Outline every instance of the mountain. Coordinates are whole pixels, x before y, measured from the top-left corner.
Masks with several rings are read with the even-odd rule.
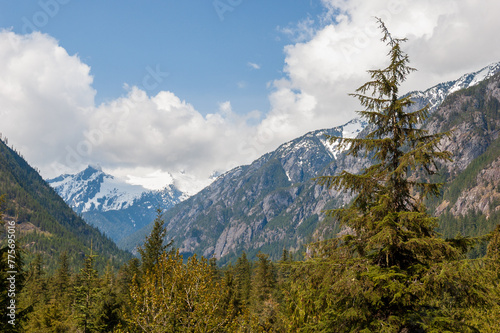
[[[82,213],[92,211],[104,211],[123,209],[127,208],[146,191],[142,186],[133,185],[117,180],[112,176],[104,173],[100,167],[88,166],[84,171],[74,175],[63,175],[47,181],[72,208],[78,213]]]
[[[310,219],[311,212],[298,213],[294,210],[287,213],[287,208],[299,204],[296,200],[304,196],[305,184],[333,161],[338,152],[325,138],[325,134],[347,137],[355,137],[367,124],[356,118],[345,125],[330,129],[314,131],[280,146],[276,151],[266,154],[250,165],[238,167],[220,176],[210,185],[194,196],[168,210],[165,214],[170,236],[175,238],[175,245],[185,254],[200,253],[208,257],[213,256],[221,258],[230,253],[235,253],[243,247],[254,255],[251,248],[243,246],[244,243],[256,243],[264,245],[277,242],[287,246],[293,246],[305,242],[310,233],[306,230],[317,221],[317,216]],[[149,230],[145,229],[139,233],[120,242],[120,247],[133,249]],[[294,214],[293,222],[287,225],[283,220]],[[319,214],[321,209],[312,208],[314,214]],[[303,206],[294,208],[302,210]]]
[[[63,175],[47,181],[73,210],[79,214],[90,224],[96,227],[116,242],[140,229],[155,219],[155,208],[168,209],[185,199],[187,195],[181,192],[172,184],[166,186],[161,190],[155,191],[147,190],[141,186],[129,184],[103,172],[99,167],[89,166],[85,170],[73,175]]]
[[[451,131],[451,138],[443,142],[442,149],[454,151],[454,160],[443,165],[444,172],[440,180],[446,183],[442,197],[432,202],[430,206],[440,218],[440,230],[446,238],[454,236],[458,233],[474,236],[483,235],[492,230],[500,221],[500,72],[492,78],[473,87],[450,96],[428,122],[427,126],[430,131]],[[485,253],[485,243],[475,250],[478,255]]]
[[[6,221],[16,221],[17,237],[20,241],[28,262],[37,254],[42,254],[44,265],[49,272],[56,269],[61,253],[67,252],[71,267],[76,270],[82,267],[84,258],[92,250],[96,256],[96,267],[104,269],[107,264],[118,267],[131,258],[131,254],[121,250],[114,243],[95,228],[90,226],[71,209],[62,199],[20,155],[6,145],[4,141],[0,140],[0,195],[5,195],[6,201],[3,218]]]
[[[500,71],[500,62],[489,65],[478,71],[461,76],[459,79],[438,84],[424,91],[415,91],[411,92],[413,101],[416,102],[412,109],[419,109],[428,104],[431,112],[435,111],[443,102],[447,97],[455,92],[475,86],[481,82],[490,78]]]
[[[347,204],[351,198],[349,194],[329,190],[318,186],[312,178],[324,174],[335,174],[345,169],[355,173],[370,163],[369,159],[354,159],[339,151],[325,140],[324,134],[347,137],[362,133],[366,124],[357,119],[343,126],[312,132],[282,145],[276,150],[261,157],[250,165],[241,166],[222,175],[205,189],[166,212],[165,217],[168,224],[169,237],[173,237],[176,245],[186,256],[195,253],[209,257],[214,256],[222,263],[232,260],[244,250],[253,258],[261,250],[277,260],[283,248],[298,251],[306,242],[331,236],[341,231],[334,221],[323,215],[322,210]],[[489,90],[483,87],[495,87],[500,78],[492,75],[500,70],[500,64],[495,64],[475,73],[464,75],[458,80],[438,85],[422,92],[416,92],[418,105],[430,104],[434,113],[425,126],[431,131],[454,129],[452,137],[443,148],[449,149],[456,158],[455,162],[445,166],[446,170],[443,180],[452,182],[457,177],[496,140],[496,124],[498,117],[494,112],[480,117],[478,121],[472,123],[470,118],[478,117],[476,113],[450,113],[443,107],[452,104],[454,109],[463,109],[460,96],[478,88],[483,100],[499,100],[494,88]],[[120,241],[121,247],[133,250],[150,230],[150,225],[136,234]],[[477,112],[481,113],[483,109],[479,107]],[[351,127],[355,130],[348,134]]]

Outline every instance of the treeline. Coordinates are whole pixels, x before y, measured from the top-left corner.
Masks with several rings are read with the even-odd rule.
[[[96,229],[90,226],[71,209],[60,197],[23,158],[14,152],[0,141],[0,193],[5,199],[1,208],[5,219],[16,221],[17,237],[22,238],[23,246],[27,249],[25,256],[27,262],[32,262],[36,253],[44,253],[44,262],[49,273],[54,273],[58,263],[59,258],[63,251],[67,252],[72,267],[83,265],[86,249],[90,249],[90,245],[92,241],[93,249],[100,253],[107,253],[106,257],[96,257],[96,266],[102,271],[111,257],[111,265],[117,268],[132,257],[130,253],[120,250],[113,241]],[[5,235],[0,234],[0,246],[6,242]]]
[[[272,264],[267,255],[259,254],[257,262],[249,262],[244,252],[236,263],[223,268],[218,267],[215,259],[208,260],[194,256],[185,260],[171,244],[163,244],[166,231],[160,212],[156,218],[153,230],[140,249],[141,258],[131,260],[117,271],[110,266],[100,273],[95,268],[96,253],[90,253],[86,256],[84,265],[78,273],[71,272],[68,255],[64,253],[60,256],[57,271],[49,275],[44,269],[44,259],[40,254],[23,270],[22,255],[17,258],[16,293],[16,310],[15,325],[9,324],[10,319],[4,312],[0,326],[1,332],[233,332],[286,331],[285,324],[284,302],[291,262],[288,252],[284,250],[282,261]],[[7,276],[7,256],[3,255],[0,262],[2,266],[2,282]],[[1,305],[4,310],[9,305],[10,299],[6,293],[1,293]],[[2,285],[2,290],[7,290],[6,286]]]
[[[382,316],[386,310],[377,285],[369,283],[370,275],[378,275],[379,271],[364,270],[359,264],[352,266],[346,261],[343,268],[335,258],[327,255],[328,249],[324,244],[315,244],[323,253],[299,262],[294,261],[285,249],[279,262],[271,262],[267,255],[261,253],[255,262],[248,261],[244,252],[234,264],[221,268],[217,266],[216,260],[193,256],[185,260],[171,244],[164,244],[163,237],[166,233],[162,217],[158,214],[154,229],[140,249],[141,258],[131,260],[116,272],[110,267],[99,273],[95,268],[95,259],[98,254],[88,253],[83,266],[78,273],[71,273],[67,254],[60,255],[58,270],[52,275],[46,274],[42,256],[37,256],[17,278],[17,315],[14,327],[8,323],[9,318],[4,315],[0,327],[1,332],[350,332],[353,324],[350,320]],[[437,319],[444,330],[449,323],[455,332],[500,332],[500,300],[497,289],[500,282],[500,226],[492,235],[486,258],[474,260],[464,259],[439,265],[440,272],[429,281],[434,292],[423,296],[426,301],[409,298],[403,302],[418,302],[424,312],[428,311],[430,324],[433,311],[442,311]],[[384,288],[390,285],[386,279],[397,281],[399,277],[379,275],[377,283]],[[7,294],[1,293],[1,306],[5,309],[9,301]],[[393,320],[406,309],[393,308]],[[359,300],[367,303],[367,309],[358,309]],[[332,325],[341,317],[346,326]],[[429,329],[424,332],[442,331]]]

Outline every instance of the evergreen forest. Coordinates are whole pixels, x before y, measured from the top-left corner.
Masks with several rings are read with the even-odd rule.
[[[439,230],[438,219],[429,213],[428,205],[437,205],[435,198],[441,195],[443,184],[439,182],[439,165],[451,160],[450,152],[439,150],[440,142],[450,136],[450,132],[430,133],[419,126],[430,116],[428,107],[408,112],[413,102],[410,95],[402,96],[399,88],[414,70],[409,64],[409,57],[403,50],[405,39],[394,38],[382,21],[378,20],[384,43],[388,46],[387,67],[368,71],[369,80],[353,93],[364,109],[358,113],[370,124],[368,133],[362,138],[328,137],[354,157],[371,157],[374,163],[359,173],[342,172],[336,175],[318,177],[316,181],[322,186],[351,193],[354,197],[349,205],[326,211],[327,216],[341,225],[343,232],[336,237],[309,244],[304,254],[292,253],[283,248],[280,261],[272,261],[265,253],[259,253],[256,260],[249,260],[245,251],[233,262],[220,266],[215,258],[183,257],[169,237],[162,211],[158,209],[153,228],[138,250],[138,258],[128,257],[113,248],[117,256],[110,261],[102,256],[104,249],[113,247],[105,241],[96,244],[78,244],[52,256],[29,254],[19,242],[7,242],[0,252],[0,302],[3,308],[0,332],[333,332],[500,332],[500,225],[492,232],[475,237],[451,235],[452,230]],[[15,322],[6,310],[11,303],[9,271],[16,271],[15,296]],[[2,216],[13,216],[12,205],[2,197]],[[448,188],[447,197],[454,197],[453,188]],[[24,210],[24,214],[38,214],[33,210]],[[465,174],[459,181],[465,183],[469,181]],[[4,218],[6,238],[8,220]],[[64,237],[54,237],[59,242],[65,241]],[[12,247],[16,249],[15,256],[10,256]]]

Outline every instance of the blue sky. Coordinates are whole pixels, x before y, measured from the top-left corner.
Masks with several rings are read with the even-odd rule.
[[[177,1],[97,1],[43,0],[41,1],[14,1],[4,2],[0,17],[0,26],[13,28],[13,32],[24,33],[37,29],[56,38],[69,54],[77,54],[91,69],[97,94],[96,99],[97,103],[115,98],[126,93],[123,88],[124,84],[141,86],[149,68],[156,69],[169,74],[156,87],[147,92],[154,94],[162,90],[174,91],[181,99],[188,100],[202,113],[215,112],[220,102],[231,100],[234,111],[244,113],[256,109],[264,111],[269,108],[267,96],[269,92],[268,83],[281,76],[284,62],[283,46],[294,42],[280,28],[290,27],[307,17],[316,17],[324,10],[319,1],[307,0],[228,0],[215,1],[199,0]]]
[[[417,72],[411,75],[402,90],[422,90],[500,61],[500,20],[496,17],[500,10],[500,1],[452,0],[264,0],[118,1],[38,0],[38,1],[0,1],[0,132],[47,178],[80,171],[88,164],[99,164],[107,172],[134,183],[144,185],[154,183],[159,187],[171,180],[203,184],[211,174],[249,163],[286,142],[314,130],[342,125],[355,117],[359,104],[348,95],[368,79],[366,70],[386,66],[387,47],[380,41],[381,33],[375,22],[374,16],[382,18],[394,36],[409,38],[403,46]]]

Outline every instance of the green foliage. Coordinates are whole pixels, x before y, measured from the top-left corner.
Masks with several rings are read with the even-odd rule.
[[[225,306],[223,302],[227,298],[225,294],[225,286],[220,282],[214,279],[210,266],[207,260],[203,258],[199,261],[195,255],[188,259],[187,263],[183,263],[183,258],[176,252],[164,252],[153,269],[145,274],[141,283],[134,281],[131,288],[131,312],[129,320],[146,332],[217,332],[224,331],[230,324],[229,318],[232,311]]]
[[[143,246],[138,248],[138,251],[141,256],[142,264],[142,269],[144,273],[152,269],[157,263],[160,257],[166,250],[169,247],[173,244],[173,240],[164,245],[164,241],[167,234],[165,223],[162,216],[162,210],[157,208],[157,213],[151,233],[147,236]]]
[[[100,327],[97,324],[97,316],[99,315],[97,303],[100,295],[100,287],[98,281],[98,274],[94,267],[94,257],[91,253],[85,260],[84,266],[77,277],[75,289],[75,301],[76,305],[75,310],[75,316],[77,319],[77,324],[79,328],[83,330],[83,333],[100,331]]]
[[[337,218],[348,232],[343,237],[318,244],[314,259],[297,266],[293,274],[294,280],[287,295],[290,330],[332,332],[418,332],[431,331],[475,332],[478,328],[471,323],[468,310],[473,307],[479,311],[495,306],[498,300],[487,278],[488,271],[460,260],[473,242],[465,238],[442,240],[437,233],[437,220],[428,214],[424,202],[428,196],[438,195],[441,184],[428,182],[426,177],[409,177],[416,172],[430,176],[437,173],[437,162],[449,160],[450,152],[440,152],[437,146],[446,133],[430,134],[419,126],[428,116],[428,107],[412,112],[405,111],[413,103],[410,96],[399,98],[399,87],[414,69],[408,66],[409,58],[400,48],[405,39],[392,38],[383,22],[378,20],[384,36],[382,40],[389,46],[389,64],[385,69],[368,71],[372,79],[360,87],[353,96],[358,98],[366,110],[358,112],[373,126],[365,138],[348,139],[331,137],[331,141],[340,140],[339,145],[348,149],[348,154],[356,157],[362,154],[374,156],[375,163],[357,175],[344,171],[339,175],[319,177],[319,183],[337,189],[346,189],[356,195],[350,207],[332,210],[327,213]],[[475,275],[481,277],[484,284],[477,284]]]
[[[88,225],[78,216],[73,211],[25,160],[0,140],[0,194],[5,196],[4,212],[7,218],[16,222],[17,236],[21,239],[25,252],[25,259],[28,264],[40,253],[43,257],[45,268],[48,273],[53,273],[57,267],[59,258],[62,252],[67,251],[70,267],[75,270],[83,264],[85,252],[93,241],[94,250],[105,255],[97,258],[95,263],[97,268],[104,269],[109,259],[116,269],[127,260],[131,258],[131,254],[121,250],[108,238],[103,235],[96,229]],[[6,240],[0,236],[0,245],[4,244]]]

